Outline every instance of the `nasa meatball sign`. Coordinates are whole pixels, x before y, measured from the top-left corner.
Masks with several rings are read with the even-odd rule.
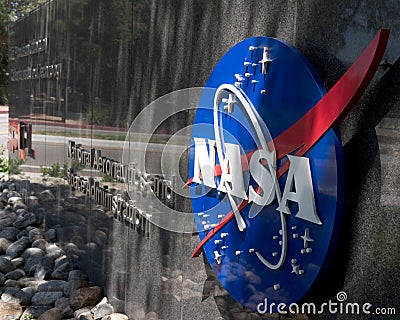
[[[206,88],[214,88],[212,100],[208,92],[200,100],[202,107],[196,111],[192,133],[192,146],[190,152],[190,179],[188,183],[200,243],[193,253],[194,258],[203,252],[220,282],[233,297],[244,306],[253,310],[266,298],[271,303],[294,303],[304,298],[328,265],[337,240],[342,218],[344,191],[344,172],[343,153],[338,124],[352,108],[375,74],[384,52],[389,34],[388,30],[380,30],[358,59],[328,93],[314,68],[297,49],[277,39],[265,37],[250,38],[237,44],[226,53],[215,67],[206,84]]]

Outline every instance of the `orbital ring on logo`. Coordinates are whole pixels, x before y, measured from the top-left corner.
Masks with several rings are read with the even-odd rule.
[[[267,297],[270,302],[291,304],[303,298],[326,269],[333,251],[342,217],[343,197],[343,153],[338,131],[333,129],[352,108],[371,80],[383,55],[389,35],[388,30],[380,30],[358,59],[328,93],[314,69],[302,54],[288,44],[273,38],[257,37],[244,40],[228,51],[215,67],[205,86],[216,89],[213,101],[209,101],[209,107],[197,109],[192,134],[193,143],[190,160],[190,173],[193,178],[188,181],[196,223],[201,242],[194,252],[193,258],[203,252],[220,282],[235,299],[246,307],[257,311],[257,303]],[[214,125],[208,127],[200,124]]]
[[[218,112],[220,104],[219,99],[222,91],[228,91],[229,95],[225,108],[231,114],[233,105],[235,103],[243,107],[255,131],[256,135],[257,152],[263,154],[262,159],[265,159],[268,167],[269,177],[272,178],[272,186],[267,195],[267,201],[262,204],[272,202],[272,197],[276,197],[279,204],[281,201],[281,194],[278,180],[276,174],[276,159],[271,136],[264,122],[255,109],[251,101],[247,98],[245,93],[241,89],[230,84],[222,84],[216,91],[214,101],[214,108],[213,112],[215,140],[219,159],[225,159],[220,162],[227,161],[225,155],[223,132],[222,128],[219,124],[222,114]],[[285,261],[287,246],[286,216],[282,210],[280,213],[282,236],[282,248],[279,261],[275,264],[271,263],[257,251],[254,252],[263,264],[272,269],[277,269],[281,267]],[[229,199],[239,230],[244,232],[246,225],[231,195],[232,190],[230,190],[229,184],[225,183],[223,187]],[[262,210],[259,205],[255,213],[250,208],[249,217],[253,218]],[[264,172],[263,179],[267,178]],[[238,98],[237,102],[234,98]]]

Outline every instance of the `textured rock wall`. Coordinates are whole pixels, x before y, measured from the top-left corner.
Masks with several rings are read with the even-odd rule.
[[[206,1],[180,2],[154,1],[151,6],[151,25],[149,41],[149,58],[152,63],[147,66],[146,73],[151,76],[145,90],[151,101],[160,94],[174,89],[203,84],[215,64],[224,53],[237,42],[250,36],[265,35],[279,38],[290,43],[302,51],[315,66],[329,89],[357,57],[379,28],[389,28],[391,33],[384,60],[393,66],[382,67],[356,107],[341,125],[346,164],[346,183],[345,218],[340,245],[325,279],[314,293],[314,298],[322,302],[333,298],[339,290],[347,292],[350,301],[362,303],[367,302],[379,307],[398,307],[399,255],[399,175],[398,171],[399,155],[399,122],[398,117],[399,95],[399,24],[400,20],[396,14],[396,2],[386,1],[378,4],[367,1],[269,1]],[[210,283],[202,273],[203,294],[208,293],[211,297],[200,302],[200,297],[195,298],[181,297],[182,314],[195,314],[195,318],[202,318],[198,310],[205,308],[215,317],[219,314],[227,319],[242,317],[229,298],[209,288]],[[186,277],[194,282],[192,268],[203,269],[201,262],[188,261],[184,257],[180,268],[183,291]],[[187,258],[197,241],[187,236],[172,236],[182,242],[178,246],[183,252],[175,253]],[[341,315],[328,316],[324,317],[345,319],[352,316]],[[158,261],[162,258],[159,254],[149,255]],[[143,247],[138,245],[137,250],[146,255]],[[377,125],[379,136],[375,135]],[[359,315],[360,319],[369,317]]]
[[[325,277],[309,298],[322,303],[334,298],[337,292],[343,290],[348,294],[349,301],[361,303],[368,302],[377,307],[399,307],[399,284],[400,245],[399,152],[400,21],[397,1],[253,1],[153,1],[145,2],[139,9],[146,13],[144,21],[132,21],[132,29],[141,28],[140,37],[130,39],[122,37],[119,42],[115,82],[116,94],[113,99],[115,109],[130,107],[127,121],[131,121],[138,106],[142,107],[164,94],[178,89],[203,85],[214,66],[226,51],[238,42],[250,36],[262,35],[279,38],[293,45],[303,52],[316,68],[327,88],[331,88],[352,63],[380,28],[389,28],[391,33],[384,61],[373,81],[357,105],[340,126],[346,161],[345,219],[340,244]],[[203,258],[191,259],[190,256],[198,241],[195,235],[171,233],[153,226],[148,237],[117,221],[108,221],[101,208],[89,209],[91,203],[75,204],[73,196],[67,198],[58,191],[59,198],[55,207],[55,216],[49,217],[48,226],[59,225],[59,235],[81,249],[78,264],[87,269],[90,278],[106,285],[107,295],[116,308],[127,313],[133,320],[148,317],[166,319],[259,319],[260,315],[250,314],[239,305],[220,287]],[[76,49],[94,41],[91,33],[96,26],[89,10],[77,0],[71,2],[73,16],[82,10],[88,23],[87,36]],[[96,90],[97,58],[84,62],[91,66],[86,78],[91,95]],[[353,316],[323,314],[322,318],[348,319]],[[91,3],[95,9],[105,5],[104,1]],[[369,319],[366,315],[359,315],[358,319]],[[113,1],[114,6],[125,1]],[[83,213],[76,218],[76,211]],[[71,58],[74,50],[72,41]],[[107,74],[113,80],[114,74]]]

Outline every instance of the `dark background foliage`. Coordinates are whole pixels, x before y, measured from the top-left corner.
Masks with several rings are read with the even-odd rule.
[[[1,0],[0,3],[0,105],[4,105],[8,103],[7,93],[8,59],[8,24],[13,21],[25,15],[36,8],[42,4],[46,2],[46,0],[19,0],[13,1],[5,0]]]

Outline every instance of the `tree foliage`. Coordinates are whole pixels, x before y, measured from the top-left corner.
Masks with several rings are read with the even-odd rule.
[[[0,4],[0,105],[3,105],[7,103],[7,73],[8,51],[8,33],[7,31],[8,27],[8,23],[12,20],[5,2],[1,1]]]
[[[20,18],[24,16],[31,11],[35,9],[48,0],[15,0],[13,1],[9,0],[5,0],[6,5],[8,8],[9,13],[12,20],[14,20]]]
[[[8,55],[8,24],[22,17],[42,4],[47,0],[0,0],[0,105],[7,104],[7,77]]]

